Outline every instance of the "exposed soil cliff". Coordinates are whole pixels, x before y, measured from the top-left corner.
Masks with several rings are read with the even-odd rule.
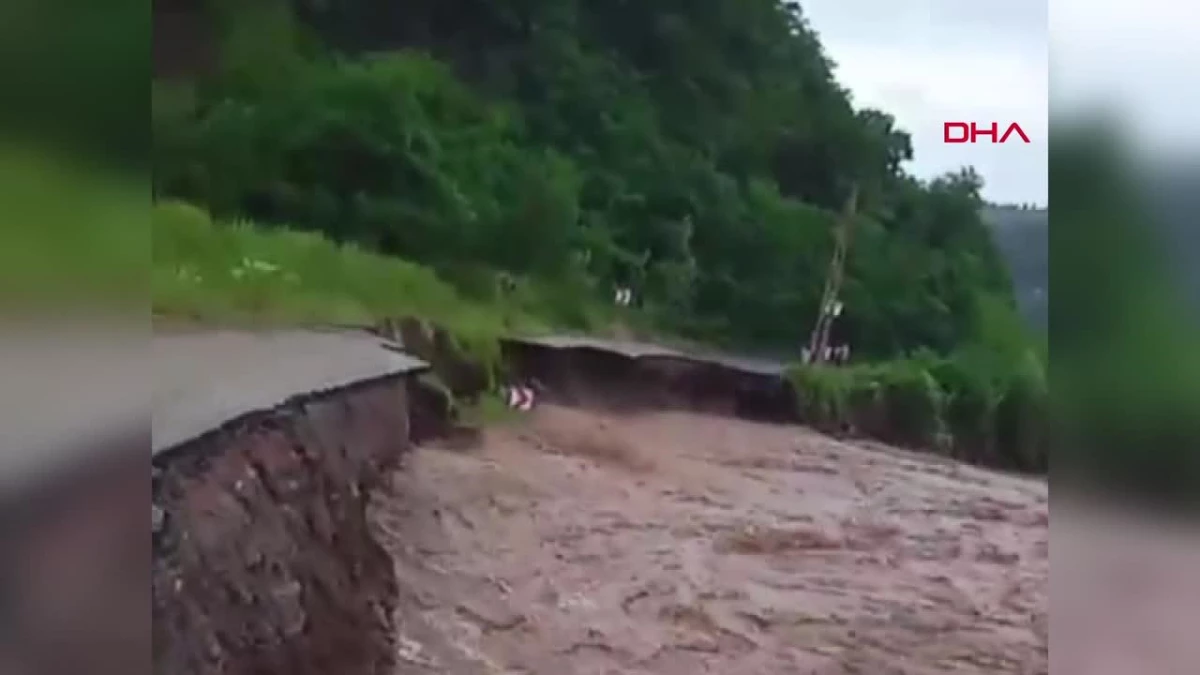
[[[386,469],[396,463],[409,444],[405,378],[397,378],[290,405],[184,447],[157,462],[153,499],[166,515],[155,532],[153,586],[156,672],[182,675],[208,673],[271,675],[381,674],[389,672],[395,655],[390,618],[397,592],[390,559],[372,537],[365,515],[368,497]]]

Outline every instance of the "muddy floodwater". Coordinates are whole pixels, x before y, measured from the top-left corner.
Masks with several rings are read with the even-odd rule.
[[[883,447],[840,442],[806,430],[679,413],[615,416],[546,406],[513,423],[488,431],[481,447],[465,450],[419,447],[392,477],[392,484],[376,502],[375,523],[395,559],[400,592],[397,644],[401,674],[674,675],[1007,673],[1033,675],[1047,672],[1048,531],[1046,483],[996,474]]]

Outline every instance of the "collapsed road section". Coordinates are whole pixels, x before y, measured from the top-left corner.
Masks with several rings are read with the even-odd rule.
[[[794,391],[786,377],[786,366],[778,362],[713,354],[699,354],[646,343],[568,336],[514,338],[505,343],[505,361],[518,379],[537,382],[546,388],[553,402],[619,410],[675,409],[774,422],[795,422],[798,409]]]
[[[391,615],[396,593],[391,560],[370,534],[365,514],[371,488],[409,445],[407,381],[427,367],[370,334],[344,331],[255,333],[223,331],[158,335],[153,342],[156,371],[152,455],[154,671],[163,673],[370,674],[389,672],[394,659]]]
[[[385,673],[393,667],[396,656],[394,619],[398,591],[391,558],[373,537],[366,515],[371,493],[414,441],[438,435],[439,424],[430,422],[429,391],[414,378],[431,366],[400,351],[405,348],[426,359],[456,395],[478,395],[486,378],[464,376],[478,366],[448,356],[452,351],[431,331],[408,330],[389,339],[353,330],[260,332],[222,331],[160,333],[154,339],[155,386],[152,454],[153,596],[156,673]],[[794,408],[781,370],[707,360],[648,346],[633,353],[600,343],[582,345],[531,340],[506,342],[505,363],[512,377],[537,380],[556,399],[587,406],[603,401],[623,407],[677,407],[744,416],[786,419]]]

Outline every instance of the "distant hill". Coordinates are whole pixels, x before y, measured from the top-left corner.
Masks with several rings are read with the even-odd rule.
[[[988,205],[984,211],[984,218],[993,228],[997,245],[1008,262],[1021,312],[1031,325],[1044,330],[1048,325],[1049,282],[1048,243],[1048,209],[1043,208],[1000,205]]]

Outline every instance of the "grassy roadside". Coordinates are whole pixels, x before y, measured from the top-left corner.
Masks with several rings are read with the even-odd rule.
[[[171,202],[153,207],[153,258],[152,305],[155,316],[201,321],[287,325],[320,324],[364,324],[391,317],[418,315],[458,329],[472,328],[481,333],[497,333],[522,319],[497,307],[486,307],[467,301],[426,267],[336,244],[316,234],[273,228],[262,228],[250,223],[215,223],[201,210],[187,204]]]
[[[446,329],[466,352],[487,363],[498,358],[499,338],[506,333],[531,333],[546,330],[548,325],[515,303],[468,299],[427,267],[332,242],[318,234],[264,227],[245,222],[214,222],[205,212],[186,203],[170,202],[155,205],[152,216],[153,241],[151,299],[155,323],[251,326],[373,325],[383,320],[409,316],[419,317]]]
[[[169,202],[153,207],[152,305],[156,323],[238,326],[370,325],[388,319],[413,315],[448,331],[466,354],[479,363],[498,365],[500,336],[510,333],[530,333],[549,329],[549,323],[529,310],[529,294],[505,300],[468,298],[425,266],[339,244],[317,234],[238,223],[215,222],[203,211],[187,203]],[[461,421],[470,426],[493,426],[511,421],[515,416],[493,391],[468,404],[455,402],[447,390],[453,405],[461,405]]]

